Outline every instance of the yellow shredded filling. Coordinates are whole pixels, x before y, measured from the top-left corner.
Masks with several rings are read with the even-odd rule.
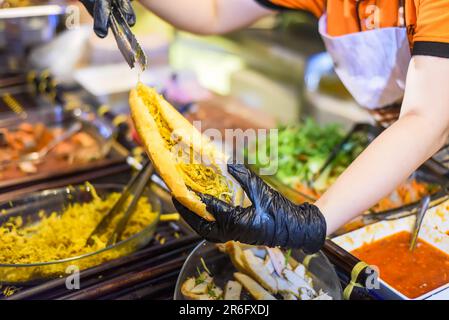
[[[105,248],[109,236],[113,231],[117,221],[121,218],[121,214],[116,215],[106,232],[100,236],[95,236],[93,245],[86,246],[87,239],[104,216],[120,197],[120,193],[113,193],[102,199],[93,190],[92,194],[93,200],[86,203],[73,203],[61,212],[54,212],[47,214],[43,211],[39,212],[40,221],[36,223],[28,223],[20,216],[11,218],[0,226],[0,264],[29,264],[56,261],[68,258],[76,257],[97,251]],[[131,247],[135,244],[129,246],[108,250],[99,255],[94,255],[87,259],[70,263],[37,268],[0,268],[0,281],[25,281],[32,278],[50,276],[56,273],[64,273],[67,266],[74,265],[82,269],[90,267],[126,254],[135,249]],[[131,217],[122,235],[122,239],[126,239],[133,235],[138,233],[154,222],[158,214],[152,211],[148,198],[142,197],[139,201],[135,211]]]
[[[178,167],[181,168],[184,180],[189,187],[195,191],[214,196],[222,200],[227,202],[231,202],[232,195],[229,191],[229,188],[224,177],[216,173],[211,167],[207,167],[203,165],[199,164],[195,164],[179,163]]]
[[[163,117],[160,112],[160,107],[157,101],[157,93],[149,90],[145,85],[139,83],[137,89],[138,94],[144,103],[149,109],[150,112],[158,127],[158,131],[164,140],[165,144],[168,149],[171,149],[176,143],[171,136],[172,129],[167,122]]]
[[[186,157],[183,153],[182,149],[177,149],[178,167],[183,177],[185,184],[191,189],[197,192],[211,195],[227,202],[232,202],[232,193],[225,178],[221,173],[220,168],[214,164],[206,165],[196,162],[193,155],[193,147],[190,147],[190,152]],[[170,150],[179,142],[175,141],[172,136],[172,129],[160,113],[160,106],[157,97],[157,93],[140,83],[137,88],[138,94],[148,108],[158,127],[158,130],[165,142],[165,146]]]

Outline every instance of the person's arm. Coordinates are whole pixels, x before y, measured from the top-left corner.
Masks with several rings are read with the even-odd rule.
[[[139,0],[143,5],[164,20],[178,28],[187,31],[199,34],[221,34],[245,27],[253,23],[259,19],[275,12],[260,5],[254,0],[162,0]]]
[[[371,207],[384,197],[391,193],[398,185],[404,181],[423,163],[442,147],[448,137],[449,129],[449,91],[447,85],[449,81],[449,59],[426,56],[414,56],[410,64],[407,79],[405,96],[399,120],[380,135],[351,165],[337,180],[329,190],[315,203],[326,218],[328,235],[333,232],[345,223]]]

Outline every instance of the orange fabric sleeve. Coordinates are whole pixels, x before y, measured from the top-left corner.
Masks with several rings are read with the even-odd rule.
[[[279,9],[293,9],[309,11],[310,12],[317,17],[319,17],[323,14],[325,7],[325,1],[321,0],[255,0],[259,3],[266,6],[274,9],[278,8]]]
[[[413,42],[413,54],[418,55],[431,55],[449,58],[449,0],[414,0],[414,4],[416,9],[416,23],[414,27]]]

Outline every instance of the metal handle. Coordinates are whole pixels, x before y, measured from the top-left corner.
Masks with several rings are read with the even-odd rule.
[[[150,161],[148,161],[139,172],[132,177],[122,194],[115,204],[103,218],[92,232],[86,242],[86,245],[92,245],[94,242],[93,236],[104,234],[115,216],[123,211],[127,200],[133,195],[132,203],[127,207],[124,215],[118,223],[112,235],[108,240],[108,245],[116,241],[123,231],[121,228],[125,226],[134,210],[136,204],[143,192],[154,170]]]
[[[71,137],[73,135],[82,129],[82,124],[79,122],[75,122],[69,129],[59,136],[57,137],[48,144],[42,151],[46,153],[50,151],[60,143]]]
[[[130,68],[134,68],[136,62],[140,67],[142,71],[146,69],[147,63],[147,58],[145,53],[135,37],[125,19],[120,11],[114,6],[111,14],[109,20],[111,28],[117,43],[118,47]]]
[[[130,204],[123,216],[118,223],[114,231],[108,240],[107,245],[108,246],[112,245],[116,242],[120,240],[127,224],[129,220],[134,212],[141,197],[154,171],[153,165],[149,164],[142,170],[141,176],[136,185],[133,191],[132,199]]]
[[[427,196],[422,199],[420,206],[420,210],[417,215],[416,218],[413,232],[410,244],[409,250],[412,251],[414,250],[416,246],[419,233],[420,230],[426,213],[429,207],[430,203],[430,196]]]

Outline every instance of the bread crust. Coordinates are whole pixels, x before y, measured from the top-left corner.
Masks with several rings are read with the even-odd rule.
[[[157,123],[142,99],[139,95],[138,89],[131,90],[129,100],[132,118],[136,129],[141,139],[145,149],[155,168],[173,195],[178,201],[189,209],[208,221],[215,221],[213,215],[208,212],[205,205],[195,193],[188,188],[174,158],[173,154],[166,146],[164,139],[159,131]],[[155,98],[160,107],[159,112],[172,129],[176,136],[181,136],[184,144],[192,146],[193,150],[199,154],[206,156],[214,161],[224,161],[222,163],[226,163],[226,157],[217,149],[186,119],[172,106],[159,95],[147,87],[140,87],[141,90],[145,90]],[[235,197],[239,202],[242,197],[242,190]],[[231,183],[238,183],[234,181]]]

